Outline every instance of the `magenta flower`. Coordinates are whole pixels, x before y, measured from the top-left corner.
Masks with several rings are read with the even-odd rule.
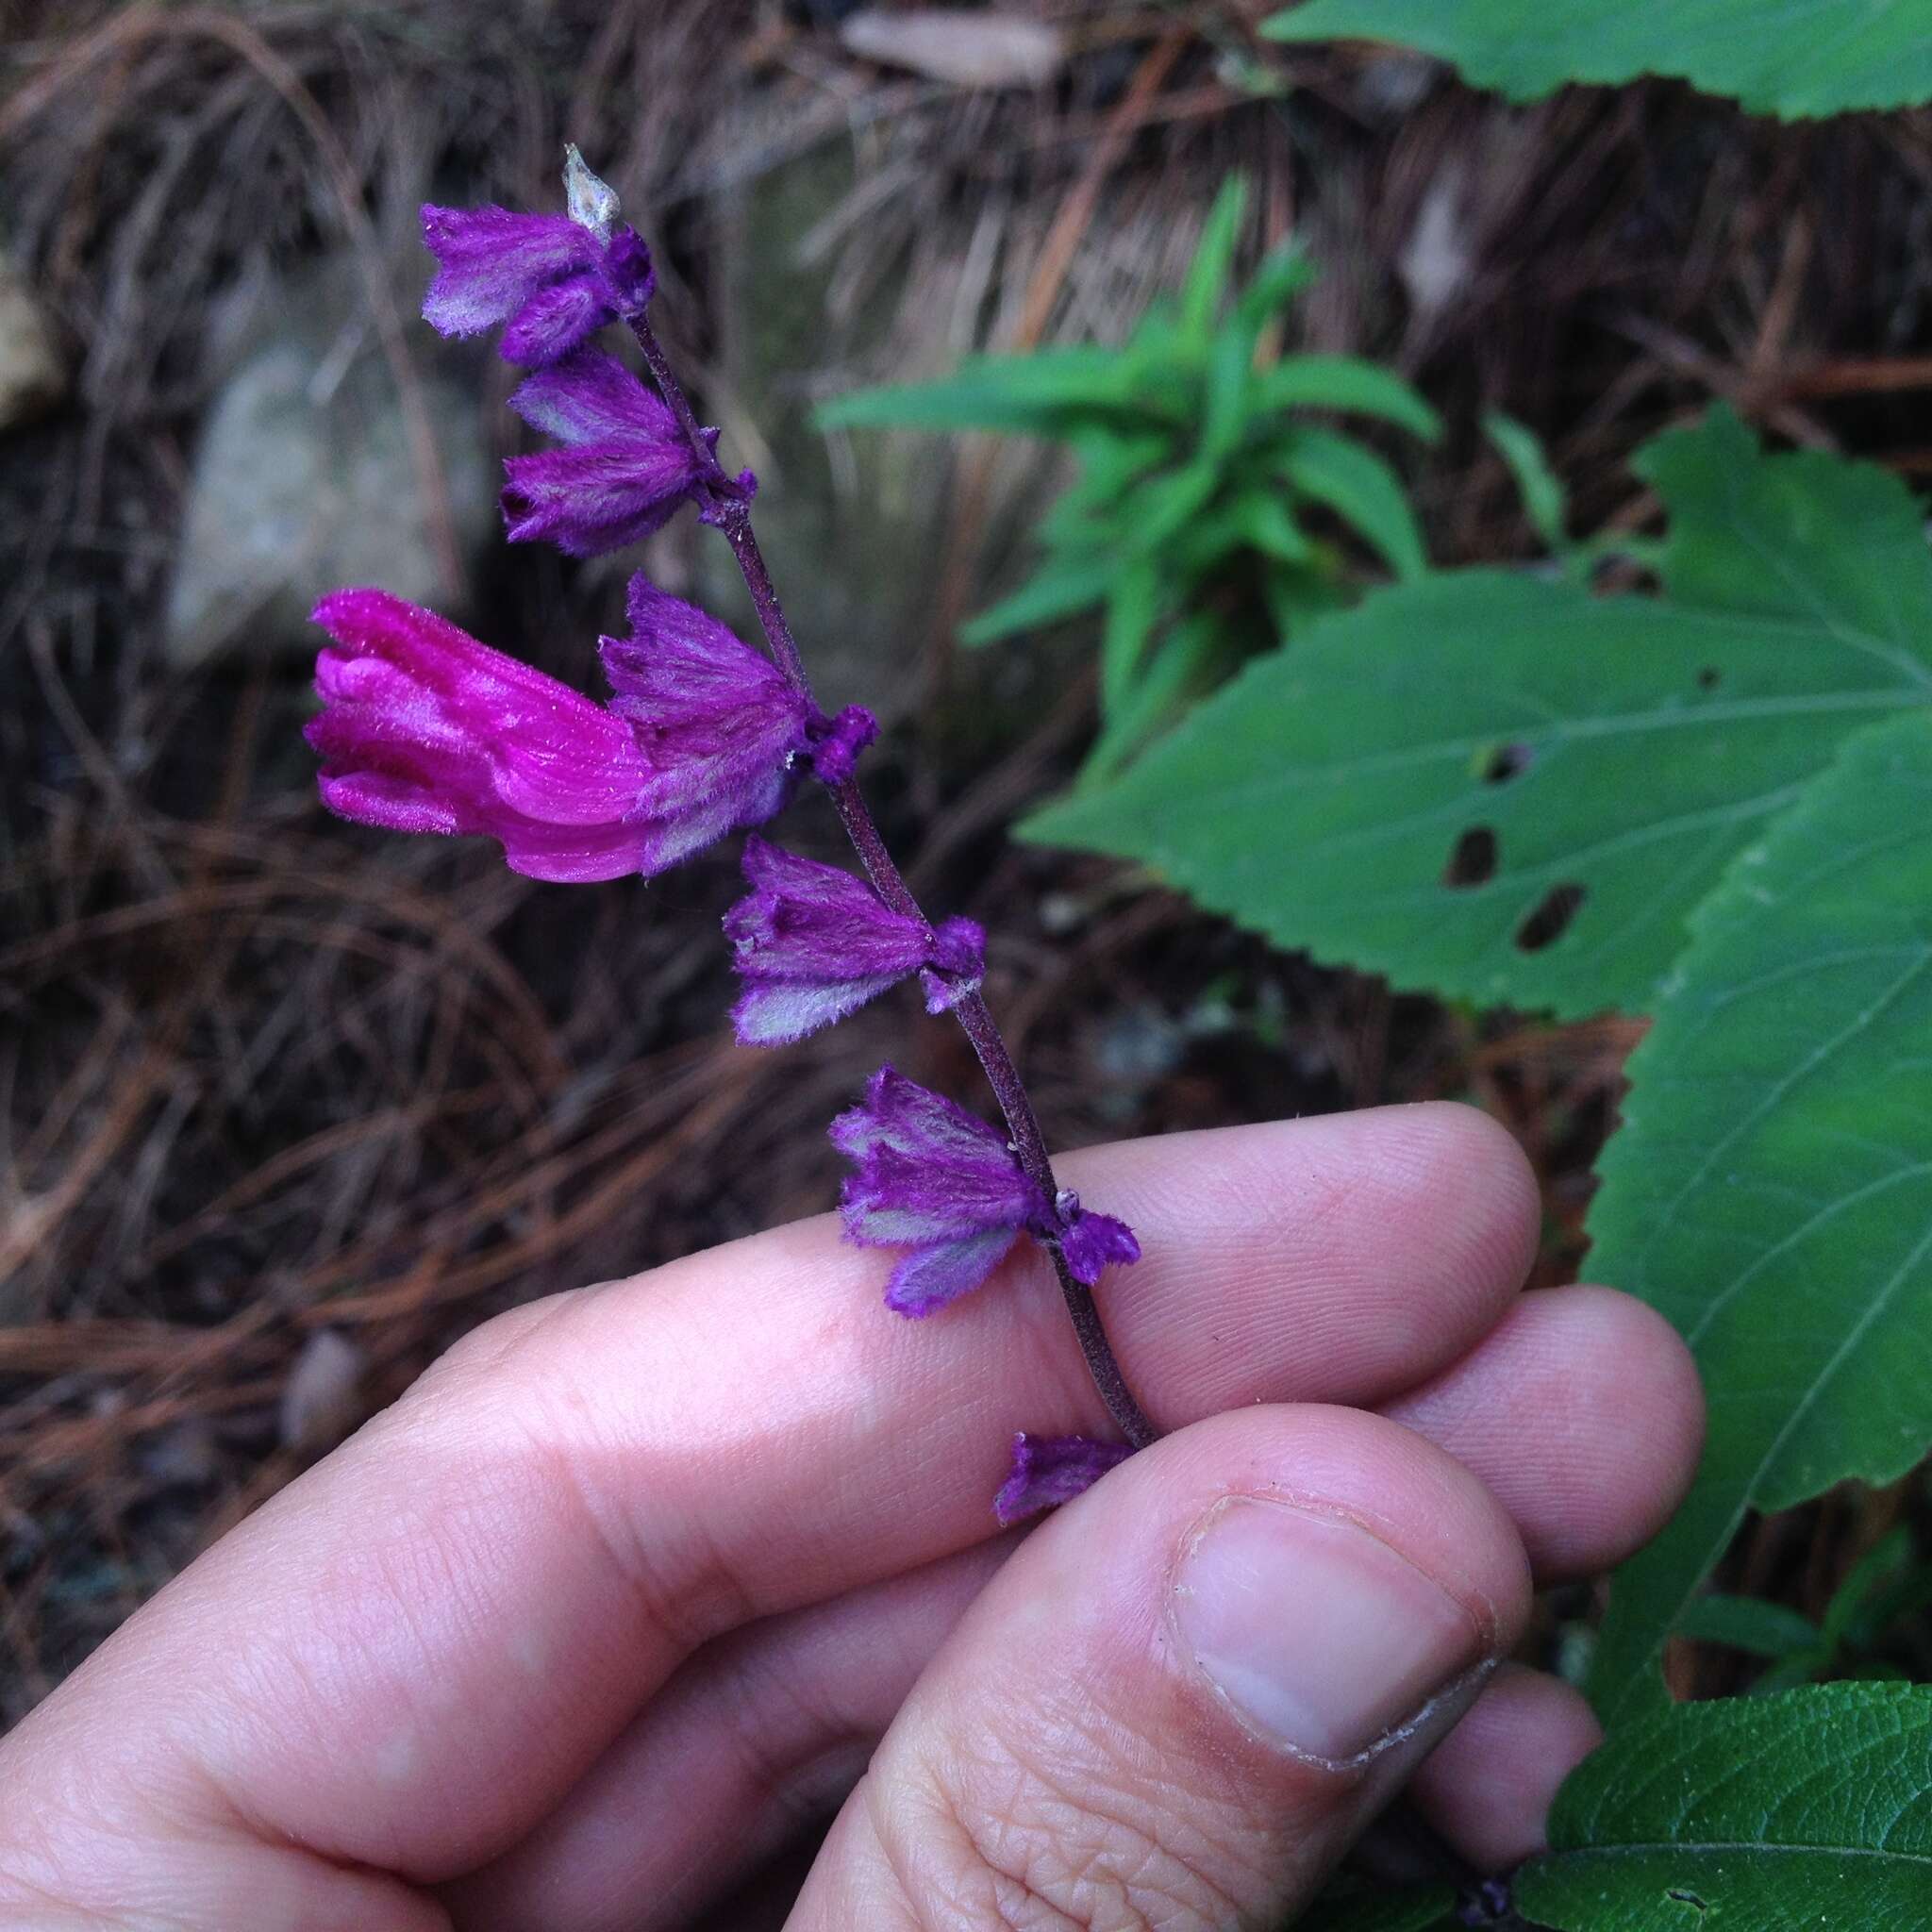
[[[594,207],[573,215],[520,214],[493,206],[463,210],[426,205],[421,210],[425,242],[441,265],[425,299],[423,316],[444,336],[467,336],[507,324],[499,347],[504,359],[525,367],[541,368],[571,353],[607,322],[642,312],[655,286],[648,250],[634,229],[597,220]]]
[[[742,864],[753,892],[727,910],[724,923],[745,990],[732,1011],[738,1037],[743,1044],[775,1046],[789,1043],[844,1016],[916,971],[922,974],[929,1013],[947,1011],[978,987],[983,972],[984,931],[974,920],[954,917],[937,927],[891,909],[866,881],[841,868],[796,857],[755,836],[746,841]]]
[[[317,657],[317,688],[326,706],[305,734],[325,760],[319,785],[325,804],[344,818],[400,831],[491,836],[501,841],[510,868],[540,879],[579,882],[612,878],[642,870],[637,802],[650,772],[630,727],[611,712],[559,682],[476,641],[441,617],[377,589],[335,591],[317,606],[313,616],[333,640]]]
[[[697,490],[706,473],[668,408],[615,358],[594,350],[581,349],[526,379],[510,398],[510,405],[527,423],[570,446],[508,459],[502,502],[510,541],[548,540],[572,557],[594,557],[637,541],[660,527]],[[717,430],[705,430],[707,442],[715,446]]]
[[[789,685],[776,666],[696,607],[659,590],[641,570],[630,581],[630,639],[602,638],[598,645],[613,692],[609,708],[630,725],[648,774],[639,804],[655,824],[646,846],[646,872],[659,872],[728,832],[763,823],[788,802],[801,772],[808,770],[830,786],[849,778],[859,753],[878,736],[878,721],[858,704],[829,719]]]
[[[997,1521],[1005,1527],[1074,1499],[1133,1453],[1127,1446],[1079,1437],[1041,1437],[1019,1433],[1012,1440],[1010,1473],[996,1493],[994,1508]]]
[[[471,638],[445,620],[378,590],[339,591],[314,612],[334,641],[318,658],[317,684],[326,707],[307,731],[325,762],[320,787],[325,803],[342,816],[392,829],[496,837],[511,868],[539,878],[578,882],[660,872],[729,830],[760,823],[784,806],[805,768],[841,780],[876,724],[859,709],[828,721],[791,690],[776,670],[721,625],[637,578],[630,601],[637,641],[603,640],[603,656],[616,696],[608,708]]]
[[[860,1245],[909,1247],[887,1283],[886,1304],[901,1314],[922,1317],[982,1285],[1023,1229],[1059,1244],[1074,1277],[1091,1287],[1108,1260],[1134,1261],[1141,1252],[1131,1230],[1109,1216],[1087,1214],[1071,1190],[1051,1200],[1028,1177],[1006,1138],[975,1116],[885,1066],[872,1077],[863,1104],[835,1118],[829,1132],[836,1146],[857,1164],[841,1193],[846,1238]]]

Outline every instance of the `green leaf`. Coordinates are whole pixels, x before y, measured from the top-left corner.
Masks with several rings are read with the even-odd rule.
[[[1259,374],[1255,386],[1256,413],[1285,408],[1314,408],[1377,416],[1433,442],[1441,437],[1442,422],[1435,410],[1403,379],[1389,371],[1356,358],[1341,355],[1305,354],[1287,357]]]
[[[1019,632],[1057,622],[1102,603],[1118,579],[1121,566],[1117,557],[1083,555],[1054,558],[1023,586],[967,623],[960,629],[961,641],[970,646],[982,645]]]
[[[1204,223],[1201,237],[1180,294],[1179,329],[1185,340],[1204,350],[1230,277],[1247,197],[1246,182],[1241,175],[1233,175],[1224,184]]]
[[[1041,527],[1073,528],[1083,519],[1108,509],[1140,479],[1170,459],[1176,445],[1172,434],[1089,426],[1070,435],[1067,440],[1080,457],[1081,475],[1048,508]]]
[[[1594,597],[1582,586],[1491,569],[1436,575],[1373,594],[1353,609],[1321,621],[1205,702],[1114,785],[1044,810],[1024,835],[1145,861],[1201,902],[1276,940],[1448,996],[1572,1013],[1647,1009],[1688,935],[1687,920],[1732,859],[1864,724],[1932,699],[1932,564],[1912,494],[1887,473],[1823,456],[1762,456],[1732,417],[1650,444],[1641,466],[1676,514],[1662,571],[1671,597]]]
[[[1428,569],[1421,535],[1399,476],[1381,458],[1348,437],[1307,426],[1297,428],[1284,444],[1279,472],[1295,489],[1334,509],[1379,552],[1401,579],[1420,577]]]
[[[1569,82],[1623,83],[1651,73],[1680,77],[1707,92],[1735,97],[1748,108],[1795,117],[1911,105],[1932,99],[1932,39],[1923,0],[1674,0],[1668,8],[1607,4],[1603,0],[1312,0],[1267,21],[1262,32],[1275,40],[1374,39],[1394,42],[1449,60],[1475,85],[1496,88],[1516,100],[1537,98]]]
[[[1319,563],[1312,566],[1285,565],[1267,572],[1261,590],[1275,630],[1280,638],[1299,637],[1307,626],[1319,619],[1349,607],[1350,599],[1335,572]]]
[[[1624,1125],[1607,1145],[1590,1221],[1591,1274],[1643,1296],[1689,1340],[1708,1391],[1709,1422],[1705,1457],[1690,1494],[1657,1540],[1616,1574],[1591,1688],[1611,1716],[1662,1696],[1654,1657],[1750,1509],[1785,1509],[1850,1476],[1886,1483],[1914,1465],[1932,1438],[1932,718],[1922,711],[1858,733],[1794,807],[1747,847],[1704,908],[1629,1070]]]
[[[1566,532],[1567,502],[1565,488],[1549,464],[1541,441],[1529,427],[1502,412],[1491,410],[1482,417],[1484,432],[1501,454],[1514,480],[1530,523],[1548,550],[1555,556],[1571,547]]]
[[[1560,1932],[1871,1932],[1925,1924],[1932,1894],[1932,1689],[1840,1683],[1762,1699],[1723,1700],[1670,1708],[1619,1732],[1568,1778],[1548,1821],[1551,1850],[1518,1872],[1513,1890],[1518,1911]]]
[[[1208,505],[1221,484],[1220,465],[1211,459],[1198,457],[1178,469],[1155,476],[1137,486],[1123,503],[1118,526],[1139,554],[1148,554],[1183,530]]]
[[[1820,1647],[1822,1632],[1800,1612],[1764,1599],[1714,1592],[1693,1600],[1676,1626],[1676,1635],[1723,1645],[1772,1659],[1807,1654]]]
[[[968,358],[951,376],[930,382],[872,388],[832,399],[817,408],[814,418],[822,428],[891,425],[934,429],[988,429],[1052,436],[1068,433],[1085,417],[1126,411],[1135,407],[1128,367],[1119,351],[1090,343],[1040,349],[1022,356]]]
[[[1198,614],[1178,623],[1157,649],[1145,669],[1110,709],[1104,727],[1091,750],[1078,782],[1082,785],[1097,783],[1111,775],[1163,724],[1204,671],[1220,641],[1214,620]]]
[[[1261,260],[1237,300],[1231,325],[1250,345],[1257,341],[1263,327],[1296,295],[1318,280],[1318,272],[1297,241],[1290,240],[1279,244]]]
[[[1118,569],[1108,595],[1102,639],[1100,673],[1102,712],[1109,716],[1119,711],[1131,691],[1147,641],[1162,616],[1165,598],[1160,571],[1142,558]]]
[[[1823,1629],[1831,1641],[1870,1643],[1881,1636],[1890,1618],[1884,1614],[1888,1600],[1917,1565],[1910,1528],[1902,1524],[1881,1539],[1846,1574],[1835,1591],[1823,1617]]]

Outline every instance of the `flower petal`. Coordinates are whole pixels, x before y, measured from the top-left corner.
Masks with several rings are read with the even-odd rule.
[[[332,637],[319,657],[317,683],[325,706],[306,731],[325,760],[320,781],[324,802],[341,815],[393,829],[494,837],[513,868],[538,877],[573,880],[612,877],[641,870],[646,825],[640,822],[638,795],[648,772],[626,724],[579,692],[486,646],[438,616],[379,591],[352,589],[325,599],[314,613]]]

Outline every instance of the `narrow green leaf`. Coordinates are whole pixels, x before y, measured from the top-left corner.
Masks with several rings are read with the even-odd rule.
[[[1077,344],[1038,350],[1019,357],[969,357],[951,376],[930,382],[863,389],[821,404],[814,416],[821,427],[897,426],[935,429],[987,429],[1051,436],[1067,433],[1084,418],[1119,413],[1135,406],[1127,368],[1119,352],[1100,345]]]
[[[1554,556],[1571,547],[1566,529],[1567,503],[1565,488],[1549,464],[1541,441],[1526,425],[1501,412],[1491,410],[1483,415],[1483,429],[1508,467],[1533,528]]]
[[[1179,532],[1207,507],[1221,484],[1221,465],[1210,458],[1197,457],[1177,470],[1157,475],[1138,485],[1122,503],[1118,524],[1124,540],[1141,554],[1151,553]]]
[[[1088,427],[1067,438],[1080,458],[1080,476],[1051,505],[1042,524],[1072,523],[1108,509],[1141,478],[1171,459],[1176,446],[1173,436],[1157,431]]]
[[[1251,402],[1254,381],[1251,346],[1231,331],[1217,336],[1209,351],[1199,448],[1203,458],[1222,465],[1241,442],[1252,410]]]
[[[1288,564],[1305,564],[1314,554],[1314,542],[1299,526],[1282,491],[1250,491],[1235,501],[1228,512],[1231,525],[1246,544],[1272,559]]]
[[[1608,1142],[1589,1223],[1591,1273],[1650,1300],[1690,1341],[1708,1391],[1709,1421],[1704,1461],[1690,1494],[1657,1540],[1616,1574],[1591,1683],[1601,1707],[1613,1717],[1662,1697],[1653,1659],[1749,1510],[1788,1508],[1848,1476],[1889,1482],[1919,1460],[1932,1438],[1932,717],[1921,710],[1856,735],[1798,802],[1741,853],[1705,907],[1630,1065],[1623,1128]]]
[[[979,646],[1020,632],[1057,622],[1101,604],[1119,576],[1119,558],[1104,555],[1054,558],[1028,582],[961,626],[960,641],[970,646]]]
[[[1310,0],[1264,23],[1263,33],[1275,40],[1371,39],[1395,42],[1451,61],[1472,81],[1519,99],[1534,99],[1570,82],[1623,83],[1651,73],[1682,77],[1707,92],[1733,96],[1751,108],[1797,117],[1911,105],[1932,99],[1932,39],[1923,0],[1673,0],[1668,8],[1606,5],[1604,0]]]
[[[1263,327],[1294,297],[1318,280],[1319,273],[1297,241],[1290,239],[1266,255],[1238,297],[1231,325],[1251,344],[1257,341]]]
[[[1120,711],[1133,689],[1147,641],[1163,613],[1164,595],[1162,575],[1157,564],[1140,558],[1119,570],[1108,593],[1101,649],[1100,678],[1102,713],[1109,717]]]
[[[1247,185],[1239,174],[1227,177],[1208,214],[1180,296],[1179,328],[1184,339],[1199,349],[1205,349],[1230,277],[1247,199]]]
[[[1821,1642],[1821,1630],[1798,1611],[1763,1599],[1714,1592],[1693,1600],[1676,1626],[1676,1635],[1727,1646],[1774,1660],[1817,1650]]]
[[[1104,727],[1090,752],[1078,782],[1083,786],[1102,782],[1112,775],[1163,725],[1211,658],[1219,640],[1214,621],[1197,614],[1176,624],[1156,650],[1144,671],[1109,708]]]
[[[1175,886],[1279,941],[1450,996],[1583,1014],[1616,1006],[1645,1012],[1688,937],[1687,920],[1736,856],[1864,724],[1932,700],[1932,563],[1912,493],[1876,468],[1810,456],[1763,456],[1729,417],[1653,443],[1643,459],[1674,513],[1663,597],[1595,597],[1579,585],[1490,570],[1428,575],[1310,625],[1291,649],[1256,661],[1108,787],[1039,814],[1026,834],[1152,863]]]
[[[1380,457],[1348,437],[1303,425],[1283,445],[1279,473],[1297,490],[1334,509],[1380,553],[1400,578],[1414,579],[1428,569],[1421,534],[1399,476]]]
[[[1253,403],[1257,413],[1286,408],[1316,408],[1374,416],[1392,423],[1431,442],[1441,438],[1441,418],[1407,382],[1390,371],[1353,357],[1309,353],[1286,357],[1257,375]]]
[[[1672,1707],[1618,1732],[1563,1785],[1549,1818],[1550,1851],[1517,1873],[1513,1898],[1522,1914],[1558,1932],[1693,1932],[1701,1925],[1747,1932],[1867,1932],[1922,1926],[1932,1917],[1932,1689],[1839,1683],[1760,1699],[1726,1700]]]
[[[1872,1547],[1843,1576],[1826,1607],[1823,1621],[1824,1634],[1833,1642],[1872,1642],[1881,1636],[1890,1618],[1885,1615],[1886,1601],[1917,1565],[1910,1527],[1901,1524]]]
[[[1336,572],[1318,555],[1307,566],[1283,565],[1265,574],[1262,592],[1276,632],[1280,638],[1299,637],[1308,625],[1348,608],[1350,599]]]

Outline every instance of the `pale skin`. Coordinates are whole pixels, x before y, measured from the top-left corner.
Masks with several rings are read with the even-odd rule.
[[[207,1553],[0,1744],[0,1926],[582,1932],[691,1925],[817,1814],[838,1816],[786,1924],[795,1932],[1271,1927],[1287,1924],[1398,1790],[1473,1863],[1493,1870],[1537,1848],[1550,1794],[1597,1736],[1575,1692],[1504,1659],[1522,1635],[1533,1585],[1601,1573],[1657,1529],[1690,1477],[1702,1420],[1682,1343],[1641,1305],[1601,1288],[1520,1292],[1538,1236],[1538,1197],[1515,1145],[1473,1109],[1433,1105],[1137,1142],[1066,1159],[1065,1181],[1138,1229],[1146,1257],[1100,1291],[1124,1367],[1167,1436],[1028,1535],[997,1535],[988,1507],[1014,1429],[1100,1433],[1106,1424],[1042,1261],[1023,1250],[970,1301],[916,1324],[878,1304],[891,1257],[851,1250],[824,1218],[500,1316],[463,1341],[392,1407]],[[1281,1638],[1285,1690],[1208,1659],[1249,1636],[1195,1560],[1232,1521],[1267,1561],[1278,1525],[1324,1584]],[[1201,1617],[1234,1616],[1237,1636],[1200,1638]]]

